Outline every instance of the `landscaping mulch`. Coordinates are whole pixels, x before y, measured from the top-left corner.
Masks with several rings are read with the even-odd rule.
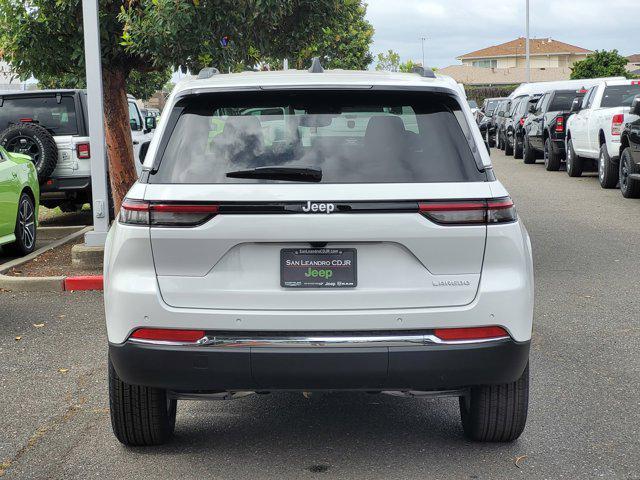
[[[76,239],[44,253],[30,261],[15,267],[3,274],[18,277],[76,276],[85,275],[102,275],[102,269],[98,268],[87,269],[72,265],[71,254],[72,245],[84,243],[84,237],[81,236]]]

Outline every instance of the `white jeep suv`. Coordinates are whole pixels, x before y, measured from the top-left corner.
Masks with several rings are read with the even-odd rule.
[[[253,392],[342,390],[459,397],[463,429],[468,438],[483,441],[514,441],[524,429],[528,402],[528,361],[532,327],[533,279],[530,240],[504,187],[494,177],[489,156],[465,98],[453,80],[430,73],[349,72],[310,70],[219,75],[214,70],[175,87],[148,151],[140,180],[132,187],[109,234],[105,252],[105,301],[109,348],[109,385],[112,424],[116,437],[126,445],[150,445],[164,443],[174,430],[177,400],[228,398]]]

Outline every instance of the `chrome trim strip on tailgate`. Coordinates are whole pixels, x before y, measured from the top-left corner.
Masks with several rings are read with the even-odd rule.
[[[186,346],[216,348],[250,347],[255,348],[329,348],[352,347],[396,347],[438,345],[460,345],[485,343],[507,339],[511,337],[506,336],[483,339],[446,341],[431,334],[408,334],[410,335],[350,336],[294,336],[252,337],[226,335],[220,336],[206,335],[194,343],[186,342],[160,341],[131,338],[127,341],[134,343],[173,346]]]

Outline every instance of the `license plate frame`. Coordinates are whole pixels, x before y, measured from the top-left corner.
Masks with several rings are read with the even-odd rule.
[[[357,288],[357,250],[353,248],[285,248],[280,250],[280,284],[282,288],[292,289],[301,288],[332,289]],[[287,264],[287,260],[301,262]],[[319,273],[313,276],[313,270]],[[345,264],[348,260],[350,264]]]

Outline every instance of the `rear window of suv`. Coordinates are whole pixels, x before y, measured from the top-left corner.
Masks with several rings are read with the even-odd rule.
[[[605,88],[601,104],[601,107],[605,108],[624,107],[630,107],[632,102],[636,95],[640,95],[640,84],[632,84],[626,85],[610,86]]]
[[[321,183],[418,183],[486,181],[486,174],[478,168],[477,160],[471,150],[471,131],[456,98],[445,94],[418,92],[343,91],[284,91],[205,94],[188,97],[177,103],[174,112],[175,123],[170,122],[164,135],[170,135],[156,171],[149,178],[150,183],[184,184],[279,183],[284,180],[231,178],[226,173],[260,167],[286,167],[318,169],[322,171]]]
[[[0,131],[15,123],[30,121],[43,126],[51,131],[56,135],[76,135],[78,131],[74,98],[70,96],[61,96],[59,104],[55,96],[48,96],[44,97],[5,97],[0,108]]]

